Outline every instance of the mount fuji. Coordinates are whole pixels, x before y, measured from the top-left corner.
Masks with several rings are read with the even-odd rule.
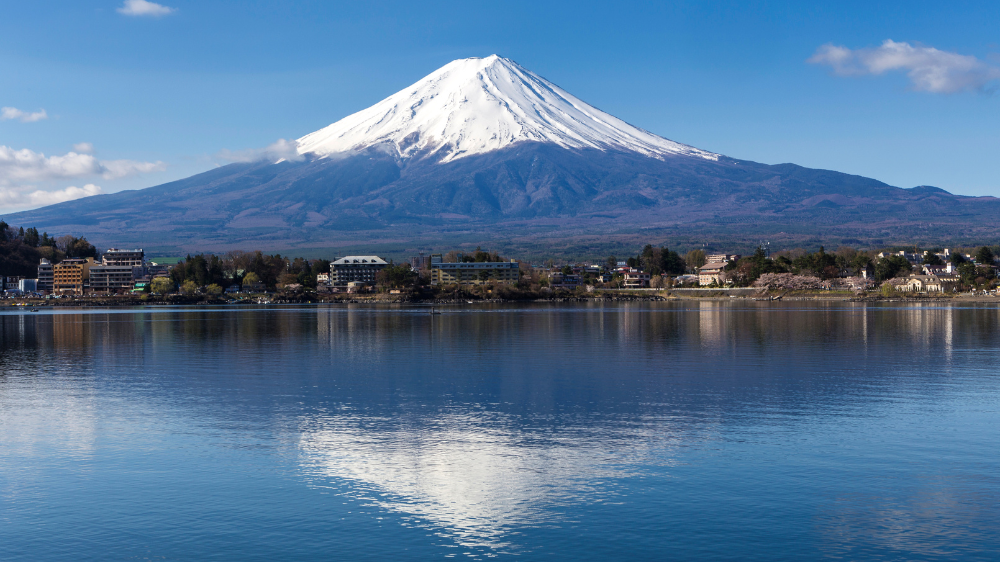
[[[365,248],[390,254],[462,244],[483,245],[524,254],[597,255],[647,242],[746,249],[763,239],[786,245],[963,243],[995,238],[1000,201],[989,197],[962,197],[934,187],[897,188],[869,178],[787,164],[768,165],[738,160],[660,137],[599,110],[511,60],[496,56],[455,60],[412,85],[366,109],[264,154],[256,161],[230,164],[189,178],[146,189],[94,196],[8,216],[7,222],[59,233],[83,234],[103,245],[138,245],[165,251],[217,251],[229,248],[298,249],[324,255]]]
[[[667,155],[689,155],[716,160],[717,155],[668,140],[633,126],[591,106],[510,60],[493,55],[489,57],[457,60],[441,68],[415,84],[372,106],[298,140],[298,153],[325,156],[383,146],[401,158],[417,156],[431,157],[443,163],[500,150],[521,142],[538,142],[569,149],[619,150],[658,158]]]

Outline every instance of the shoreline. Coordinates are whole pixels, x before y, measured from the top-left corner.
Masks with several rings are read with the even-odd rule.
[[[366,295],[270,294],[255,295],[237,300],[197,295],[168,295],[164,297],[143,298],[129,295],[117,296],[80,296],[55,299],[37,298],[0,299],[0,309],[27,308],[100,307],[104,308],[162,306],[251,306],[265,304],[285,305],[290,304],[417,304],[438,305],[503,303],[615,302],[729,302],[744,301],[777,303],[789,301],[801,302],[810,301],[845,302],[971,303],[1000,303],[1000,296],[959,294],[935,295],[884,295],[830,294],[826,292],[800,292],[778,296],[709,294],[705,295],[678,294],[667,290],[651,294],[617,292],[609,293],[598,292],[584,294],[527,295],[521,298],[486,297],[471,295],[463,297],[437,297],[414,294],[403,295],[377,294]]]

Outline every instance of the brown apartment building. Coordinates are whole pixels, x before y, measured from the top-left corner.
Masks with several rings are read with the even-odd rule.
[[[80,295],[84,294],[85,289],[89,283],[89,273],[90,269],[94,264],[94,258],[68,258],[53,266],[53,293],[74,294]]]

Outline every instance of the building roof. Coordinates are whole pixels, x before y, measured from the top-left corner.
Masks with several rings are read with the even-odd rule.
[[[707,272],[724,269],[728,264],[724,262],[716,262],[712,263],[709,263],[699,268],[699,272]]]
[[[352,265],[356,264],[360,265],[364,264],[387,265],[387,262],[383,259],[377,256],[346,256],[333,262],[333,265]]]

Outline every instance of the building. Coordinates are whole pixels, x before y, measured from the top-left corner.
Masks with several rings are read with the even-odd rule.
[[[563,274],[561,271],[551,272],[549,278],[550,282],[549,286],[553,289],[559,289],[574,290],[581,285],[581,276],[576,274]]]
[[[436,254],[431,256],[430,268],[432,285],[480,285],[489,282],[508,284],[517,283],[520,278],[519,264],[514,260],[507,262],[470,262],[444,263],[441,254]]]
[[[81,295],[89,288],[90,269],[94,266],[94,258],[68,258],[53,266],[53,287],[52,292],[57,293],[65,293]]]
[[[142,249],[134,249],[130,250],[111,248],[103,253],[100,263],[92,265],[89,270],[89,292],[111,294],[133,291],[136,280],[147,279],[146,264],[144,258],[144,253]]]
[[[254,283],[243,283],[240,287],[241,292],[248,293],[261,293],[266,292],[266,286],[263,282],[259,281]]]
[[[19,291],[19,282],[25,278],[17,276],[0,276],[0,293],[7,291]]]
[[[102,256],[102,265],[109,266],[118,266],[141,267],[145,266],[144,253],[142,249],[138,249],[128,250],[111,248],[104,252]]]
[[[902,257],[908,261],[912,265],[921,265],[925,257],[923,253],[900,251],[897,252],[882,252],[877,255],[878,258],[885,258],[895,256]]]
[[[951,291],[958,282],[958,279],[954,277],[940,277],[936,275],[911,275],[907,277],[892,279],[892,285],[898,290],[904,292],[925,292],[929,293]]]
[[[711,254],[706,256],[706,264],[719,263],[728,263],[738,261],[742,256],[738,254]]]
[[[37,290],[40,292],[52,292],[53,286],[53,266],[48,259],[42,258],[37,270]]]
[[[33,293],[37,292],[37,279],[21,279],[18,284],[17,289],[22,293]]]
[[[426,256],[422,254],[421,255],[412,257],[410,258],[410,262],[411,268],[415,271],[427,270],[430,269],[431,256]]]
[[[377,273],[388,266],[388,262],[377,256],[347,256],[331,262],[330,271],[330,283],[333,287],[342,288],[348,287],[349,283],[363,283],[367,285],[375,284]]]
[[[728,264],[724,262],[715,262],[711,263],[708,263],[698,269],[698,280],[700,286],[708,286],[713,284],[720,285],[724,284],[723,277],[723,273],[724,269]]]
[[[89,286],[91,292],[109,293],[127,292],[133,289],[135,281],[144,277],[144,268],[138,266],[116,265],[95,265],[90,268],[90,279]]]
[[[169,277],[171,266],[166,264],[162,264],[154,262],[150,262],[146,267],[146,274],[149,278],[164,277]]]
[[[674,280],[674,283],[678,286],[689,284],[697,284],[699,281],[699,275],[695,274],[685,274],[677,276]]]
[[[951,275],[955,274],[957,269],[952,263],[948,263],[945,265],[929,265],[925,264],[921,265],[924,275],[935,275],[939,276],[944,275]]]
[[[330,273],[318,273],[317,276],[317,285],[330,285],[331,281]]]
[[[623,284],[625,288],[645,288],[650,286],[651,274],[635,269],[631,269],[631,270],[623,272]]]

